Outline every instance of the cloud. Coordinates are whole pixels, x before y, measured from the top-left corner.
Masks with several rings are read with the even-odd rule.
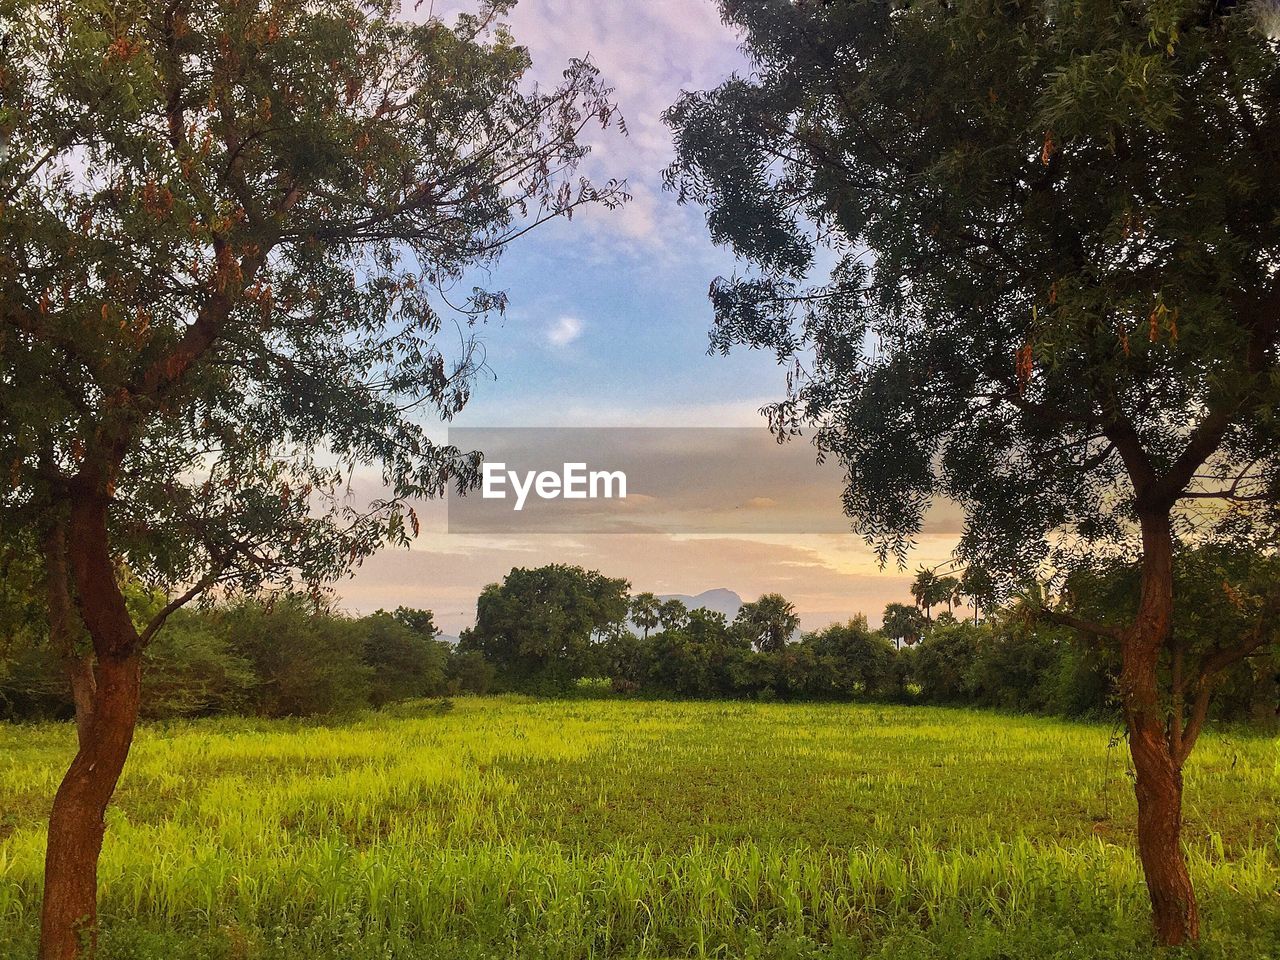
[[[625,179],[634,199],[617,212],[588,208],[579,215],[593,241],[583,251],[600,256],[620,253],[638,258],[691,256],[691,247],[707,245],[700,210],[678,207],[662,187],[661,172],[673,157],[671,134],[660,117],[683,91],[715,87],[732,73],[748,69],[737,35],[722,23],[716,2],[705,0],[523,0],[504,18],[518,43],[528,48],[534,63],[527,82],[554,87],[569,59],[589,56],[611,88],[629,132],[592,130],[586,138],[591,150],[580,171],[598,183],[612,178]],[[431,13],[450,23],[458,12],[477,9],[477,0],[436,0],[418,7],[406,0],[403,15],[420,20]],[[691,235],[699,237],[699,244],[690,244]]]
[[[512,567],[567,561],[630,580],[633,591],[695,594],[711,588],[727,587],[749,600],[767,592],[780,591],[798,606],[804,629],[817,629],[863,611],[875,625],[887,601],[909,602],[910,573],[878,569],[871,551],[856,537],[772,537],[674,536],[662,534],[628,534],[564,537],[541,535],[500,540],[476,536],[427,534],[411,551],[385,550],[366,561],[353,578],[335,585],[343,603],[350,611],[365,613],[402,604],[431,608],[445,631],[453,634],[474,622],[476,598],[486,584],[500,581]]]
[[[560,316],[549,328],[546,335],[547,342],[552,346],[558,348],[563,348],[577,340],[581,336],[583,329],[583,324],[580,319],[570,316]]]
[[[757,496],[749,499],[742,505],[749,509],[769,509],[778,505],[778,501],[774,498],[762,496]]]

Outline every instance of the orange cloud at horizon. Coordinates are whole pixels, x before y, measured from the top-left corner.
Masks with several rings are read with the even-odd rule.
[[[712,588],[728,588],[748,600],[767,592],[780,592],[796,605],[805,629],[817,629],[863,612],[877,626],[886,602],[910,602],[908,587],[916,564],[937,565],[949,559],[956,536],[928,533],[911,556],[911,570],[879,569],[871,550],[856,535],[760,536],[748,538],[720,536],[678,536],[663,534],[607,534],[494,538],[477,535],[428,534],[411,550],[386,550],[367,561],[352,578],[336,586],[342,604],[357,614],[402,605],[431,608],[444,632],[454,634],[473,623],[476,598],[486,584],[500,581],[512,567],[568,562],[630,580],[634,592],[696,594]]]

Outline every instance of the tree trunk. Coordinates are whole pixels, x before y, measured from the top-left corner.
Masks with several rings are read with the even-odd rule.
[[[1168,511],[1141,516],[1143,544],[1142,592],[1137,617],[1122,639],[1121,691],[1135,773],[1135,789],[1138,811],[1138,847],[1153,911],[1157,941],[1166,947],[1199,939],[1198,907],[1181,844],[1182,773],[1169,741],[1159,689],[1159,657],[1170,636],[1173,597],[1172,544]]]
[[[64,664],[71,684],[79,746],[84,747],[89,735],[89,719],[95,703],[97,682],[92,654],[73,657]]]
[[[98,663],[96,699],[80,747],[57,792],[50,815],[41,924],[40,960],[74,960],[83,950],[91,956],[96,944],[96,903],[97,869],[104,833],[104,815],[128,755],[138,713],[140,686],[140,656],[136,653],[124,659],[109,658]]]
[[[51,522],[46,532],[44,545],[46,602],[50,644],[60,659],[69,681],[73,700],[79,745],[82,749],[86,743],[89,717],[93,708],[96,686],[92,651],[77,649],[76,622],[68,579],[65,522],[60,516]]]
[[[140,640],[118,585],[116,567],[109,548],[106,494],[92,487],[72,500],[66,544],[80,617],[92,640],[96,667],[92,707],[87,712],[77,752],[55,796],[49,826],[41,923],[40,960],[73,960],[96,950],[97,924],[96,895],[98,862],[105,828],[104,817],[129,752],[138,714],[140,694]]]
[[[1130,728],[1130,742],[1136,775],[1135,787],[1138,809],[1138,846],[1152,907],[1157,942],[1163,946],[1176,946],[1200,939],[1198,906],[1181,843],[1182,774],[1170,753],[1162,725],[1153,724],[1142,730]]]

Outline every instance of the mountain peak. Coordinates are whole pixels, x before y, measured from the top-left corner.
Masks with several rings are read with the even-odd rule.
[[[660,600],[679,600],[690,609],[702,608],[724,614],[729,621],[736,617],[743,603],[742,598],[735,592],[726,588],[712,588],[696,595],[670,594],[659,595]]]

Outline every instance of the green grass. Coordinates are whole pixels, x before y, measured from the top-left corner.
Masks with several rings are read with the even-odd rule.
[[[867,706],[528,700],[511,697],[411,705],[337,725],[227,719],[142,728],[111,814],[100,874],[106,958],[280,958],[585,957],[943,958],[1149,957],[1146,898],[1132,847],[1134,808],[1126,750],[1107,727],[960,710]],[[1186,835],[1205,918],[1206,940],[1194,955],[1248,958],[1280,957],[1280,740],[1217,730],[1204,736],[1187,770]],[[73,744],[70,726],[0,727],[0,956],[23,956],[34,942],[43,846],[42,820]]]

